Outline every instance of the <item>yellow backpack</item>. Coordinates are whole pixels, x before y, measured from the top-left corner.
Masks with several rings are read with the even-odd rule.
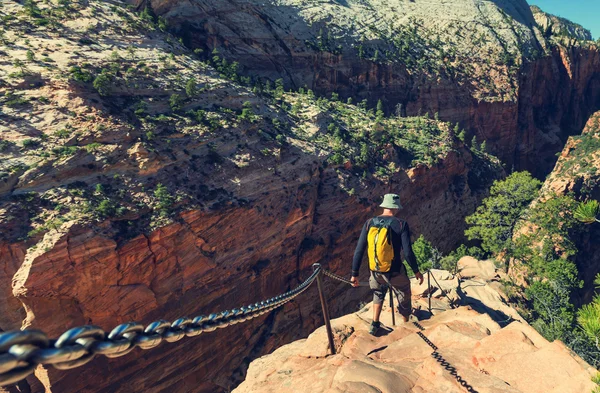
[[[369,264],[370,270],[383,273],[389,272],[391,270],[392,262],[394,258],[394,250],[391,235],[391,228],[387,222],[383,223],[376,218],[372,220],[370,225],[367,239]]]

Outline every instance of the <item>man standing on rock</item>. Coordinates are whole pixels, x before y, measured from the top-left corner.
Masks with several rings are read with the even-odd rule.
[[[359,271],[365,250],[368,250],[370,273],[369,284],[374,293],[373,300],[373,320],[369,332],[375,335],[380,326],[379,320],[385,295],[391,285],[392,291],[396,294],[399,312],[407,323],[412,310],[410,281],[401,257],[401,250],[418,280],[423,284],[423,276],[420,272],[411,245],[409,226],[407,222],[395,217],[401,207],[399,195],[393,194],[386,194],[380,207],[384,209],[382,214],[370,219],[364,224],[355,252],[353,260],[351,281],[355,287],[359,285]]]

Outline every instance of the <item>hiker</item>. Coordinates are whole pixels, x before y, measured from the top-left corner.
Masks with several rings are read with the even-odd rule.
[[[407,222],[395,217],[398,211],[402,208],[399,195],[394,194],[386,194],[380,207],[384,209],[382,214],[368,220],[364,225],[353,257],[351,282],[355,287],[359,285],[358,276],[364,253],[367,248],[370,271],[369,285],[373,292],[373,320],[369,332],[374,336],[380,327],[379,319],[385,295],[391,284],[392,290],[396,295],[399,313],[403,316],[403,320],[407,323],[412,312],[410,282],[401,257],[401,250],[418,280],[423,284],[423,276],[420,272],[411,245],[409,226]]]

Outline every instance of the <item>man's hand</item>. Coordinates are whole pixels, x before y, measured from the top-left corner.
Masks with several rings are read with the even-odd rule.
[[[419,285],[422,285],[424,280],[424,278],[422,274],[423,273],[418,272],[414,274],[416,275],[415,276],[419,281]]]
[[[359,286],[359,282],[358,277],[351,277],[351,282],[353,287],[357,287]]]

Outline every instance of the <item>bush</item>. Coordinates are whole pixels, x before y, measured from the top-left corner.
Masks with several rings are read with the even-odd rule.
[[[425,239],[423,235],[420,235],[418,239],[414,242],[412,246],[414,254],[416,258],[418,266],[420,271],[425,271],[432,268],[440,268],[440,262],[442,258],[440,253],[437,249],[433,247],[431,243]]]
[[[190,78],[186,84],[185,88],[186,94],[189,98],[195,97],[198,93],[197,83],[195,79],[196,78]]]
[[[33,148],[38,146],[40,142],[38,140],[32,139],[25,139],[22,143],[23,148]]]
[[[78,66],[74,66],[69,69],[69,78],[78,82],[87,83],[91,82],[94,78],[92,74],[89,71],[85,70]]]
[[[160,183],[159,183],[156,188],[154,192],[154,196],[157,201],[157,207],[161,215],[164,216],[168,214],[170,209],[174,202],[174,198],[170,194],[166,186]]]
[[[111,90],[111,82],[112,78],[105,72],[104,71],[101,73],[95,78],[93,82],[93,86],[98,92],[101,96],[107,96],[110,94]]]
[[[473,215],[469,216],[464,220],[471,226],[464,232],[469,240],[479,240],[484,251],[495,254],[506,253],[507,257],[511,255],[513,234],[517,222],[531,202],[536,197],[541,186],[541,182],[533,178],[526,172],[515,172],[503,180],[495,182],[490,191],[490,196],[484,200]]]
[[[179,94],[175,93],[170,96],[169,103],[170,106],[173,111],[176,112],[182,109],[183,99]]]

